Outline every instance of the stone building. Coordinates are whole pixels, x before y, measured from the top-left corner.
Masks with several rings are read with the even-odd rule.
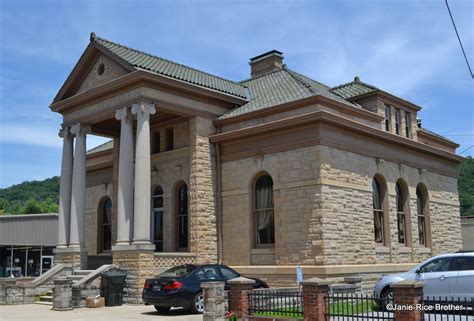
[[[183,263],[222,262],[248,274],[265,278],[272,284],[294,284],[295,266],[301,265],[305,275],[338,278],[348,275],[361,275],[368,283],[381,273],[406,269],[414,263],[436,254],[461,249],[461,241],[456,167],[462,159],[454,153],[458,145],[418,125],[417,114],[421,107],[363,82],[358,78],[337,87],[329,87],[292,70],[283,63],[283,53],[274,50],[250,59],[251,77],[245,81],[234,82],[91,35],[90,43],[53,101],[50,108],[64,117],[60,135],[64,142],[61,175],[59,230],[55,262],[73,262],[77,267],[108,260],[129,270],[128,287],[135,290],[129,296],[138,298],[144,279],[161,268]],[[110,137],[112,141],[86,153],[86,137],[90,134]]]

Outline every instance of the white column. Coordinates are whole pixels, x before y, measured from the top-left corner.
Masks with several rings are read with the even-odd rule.
[[[84,248],[85,199],[86,195],[86,134],[90,132],[90,127],[80,124],[76,124],[71,127],[71,132],[75,137],[75,151],[73,168],[72,183],[71,212],[70,237],[69,247],[80,248],[80,249]]]
[[[150,239],[150,225],[151,179],[150,142],[150,135],[149,116],[155,113],[155,108],[153,104],[141,102],[132,106],[132,114],[137,115],[136,144],[134,191],[134,231],[133,244],[151,244]]]
[[[129,245],[132,238],[133,214],[134,207],[133,198],[133,179],[134,175],[133,152],[133,118],[129,108],[124,108],[116,111],[116,118],[121,121],[120,145],[119,154],[118,184],[117,211],[117,238],[116,245]]]
[[[64,127],[60,130],[59,135],[63,140],[63,145],[61,169],[60,186],[59,205],[58,228],[58,248],[66,248],[69,242],[70,221],[71,207],[71,194],[72,182],[73,160],[73,138],[69,127]]]

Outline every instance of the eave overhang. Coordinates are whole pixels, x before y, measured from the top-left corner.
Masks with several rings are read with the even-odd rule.
[[[274,106],[250,112],[240,115],[228,118],[213,121],[216,126],[221,126],[239,122],[247,120],[279,113],[289,110],[315,104],[319,104],[327,106],[344,113],[376,122],[380,122],[384,120],[384,117],[372,112],[331,99],[321,95],[315,95],[310,97]]]
[[[355,101],[366,98],[371,97],[376,97],[381,98],[390,103],[390,102],[396,104],[402,105],[404,107],[413,111],[420,111],[421,107],[406,100],[379,89],[376,89],[376,90],[356,96],[346,99],[349,101]]]
[[[335,126],[376,139],[381,142],[388,143],[396,147],[402,147],[457,163],[463,162],[464,158],[435,147],[424,144],[383,131],[326,111],[317,111],[301,115],[254,126],[214,135],[210,137],[211,142],[216,143],[228,142],[271,133],[272,132],[281,131],[301,126],[328,124]]]
[[[100,97],[114,92],[123,88],[146,82],[159,86],[171,87],[174,89],[212,99],[221,101],[226,104],[234,106],[244,104],[247,100],[211,89],[192,84],[173,78],[157,74],[144,70],[136,70],[130,73],[87,91],[73,96],[57,102],[54,102],[49,106],[52,111],[64,114],[71,110],[86,104],[91,101]]]

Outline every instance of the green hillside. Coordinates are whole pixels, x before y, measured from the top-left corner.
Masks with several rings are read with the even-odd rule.
[[[58,213],[59,193],[59,177],[56,176],[42,181],[29,181],[6,188],[0,189],[0,213],[19,214],[54,213]]]
[[[42,181],[36,181],[26,182],[2,189],[0,189],[0,214],[6,213],[15,214],[46,213],[55,213],[58,211],[59,181],[59,177],[53,177]],[[461,215],[474,215],[474,159],[469,157],[459,166],[459,195],[461,206]]]
[[[460,165],[459,170],[459,180],[458,185],[461,210],[461,215],[474,215],[474,158],[468,156],[465,161]]]

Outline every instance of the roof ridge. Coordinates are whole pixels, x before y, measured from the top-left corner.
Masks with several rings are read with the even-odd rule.
[[[331,87],[316,80],[312,78],[302,74],[298,72],[288,68],[285,66],[288,70],[289,71],[295,74],[297,75],[295,76],[307,78],[316,83],[320,85],[325,87],[327,89],[331,89]]]
[[[357,76],[355,80],[345,83],[332,87],[329,88],[331,91],[337,89],[347,86],[351,85],[352,84],[360,84],[368,87],[372,89],[380,89],[376,87],[367,83],[360,81],[360,80]]]
[[[207,72],[198,69],[193,67],[178,63],[174,61],[152,54],[133,48],[130,47],[107,39],[99,37],[92,33],[91,37],[91,41],[95,41],[100,40],[122,47],[126,49],[134,51],[138,53],[164,61],[169,63],[196,71],[207,75],[213,77],[226,81],[233,83],[237,85],[243,86],[240,82],[229,79]]]
[[[283,68],[290,76],[302,85],[306,89],[311,93],[313,94],[317,94],[317,91],[308,83],[302,79],[301,79],[300,75],[286,67],[286,64]]]

